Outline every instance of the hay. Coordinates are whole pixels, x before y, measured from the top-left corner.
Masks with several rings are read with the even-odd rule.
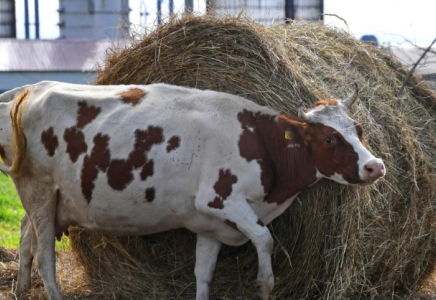
[[[0,246],[0,262],[8,262],[14,260],[15,256],[12,252]]]
[[[413,76],[402,95],[396,95],[408,71],[386,51],[360,42],[348,34],[316,23],[271,27],[264,27],[242,17],[218,19],[207,17],[185,16],[160,27],[122,51],[109,56],[104,67],[99,70],[95,84],[120,84],[164,82],[203,89],[213,89],[243,96],[256,102],[295,115],[299,98],[308,106],[316,100],[328,97],[342,98],[350,93],[355,80],[361,89],[360,100],[353,110],[352,116],[364,124],[367,140],[373,152],[384,160],[388,171],[386,178],[375,185],[366,187],[347,187],[325,180],[302,194],[287,211],[269,226],[275,238],[273,261],[276,283],[272,296],[276,299],[358,299],[403,298],[419,290],[423,282],[435,265],[436,220],[434,210],[436,199],[436,121],[436,95],[420,77]],[[104,291],[108,298],[133,299],[193,299],[195,294],[194,262],[195,236],[183,229],[144,237],[110,237],[85,231],[73,231],[71,239],[74,253],[85,266],[90,280]],[[243,299],[253,293],[257,267],[257,259],[252,244],[238,248],[224,247],[220,253],[211,292],[213,299]]]

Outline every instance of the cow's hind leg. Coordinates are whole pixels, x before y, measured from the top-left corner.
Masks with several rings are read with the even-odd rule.
[[[221,247],[221,242],[213,238],[208,237],[197,234],[196,255],[195,273],[197,286],[196,300],[209,300],[209,290],[211,282],[213,277],[213,273],[216,265],[217,257]]]
[[[56,283],[55,258],[55,239],[54,216],[54,211],[52,216],[45,216],[45,212],[40,212],[33,215],[36,221],[33,222],[38,244],[37,251],[35,257],[38,264],[39,272],[43,280],[46,291],[50,300],[61,300],[62,296]]]
[[[19,295],[28,294],[30,290],[31,284],[31,270],[34,254],[37,250],[37,246],[36,237],[31,223],[29,218],[26,214],[21,221],[20,248],[19,246],[19,266],[17,282],[17,288],[16,293]]]
[[[30,219],[37,245],[34,255],[38,266],[39,272],[43,280],[46,291],[50,300],[61,300],[62,296],[56,283],[55,266],[55,225],[56,199],[56,190],[49,184],[38,182],[24,178],[18,180],[17,189],[27,214]]]

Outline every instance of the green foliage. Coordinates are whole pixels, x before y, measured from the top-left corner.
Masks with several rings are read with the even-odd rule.
[[[19,244],[20,222],[25,213],[18,196],[15,188],[11,179],[1,174],[0,175],[0,246],[8,248],[16,248]]]
[[[20,237],[20,222],[25,213],[24,209],[19,198],[12,180],[0,173],[0,246],[7,248],[18,248]],[[69,241],[67,237],[64,236],[60,242],[56,241],[56,250],[69,250]]]

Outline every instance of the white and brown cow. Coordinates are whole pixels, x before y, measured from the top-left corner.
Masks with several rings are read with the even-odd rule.
[[[197,279],[197,299],[209,299],[209,288],[221,243],[239,247],[250,239],[257,249],[259,266],[255,299],[268,299],[274,283],[270,254],[274,242],[266,225],[283,212],[300,192],[324,177],[345,184],[365,184],[373,182],[386,174],[383,162],[368,151],[363,140],[363,127],[347,116],[348,107],[357,99],[357,91],[346,101],[320,101],[306,114],[300,106],[299,119],[286,116],[242,98],[224,93],[179,87],[165,84],[121,86],[90,86],[51,82],[43,82],[30,86],[26,86],[0,96],[0,151],[5,164],[0,164],[0,170],[12,176],[27,214],[22,223],[18,293],[27,293],[30,287],[30,269],[34,255],[50,299],[62,299],[55,278],[55,263],[54,242],[72,225],[111,234],[126,235],[144,235],[184,227],[197,234],[195,275]]]

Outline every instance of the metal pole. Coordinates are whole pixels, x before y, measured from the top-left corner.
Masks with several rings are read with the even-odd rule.
[[[206,12],[209,13],[213,8],[213,4],[211,0],[206,0]]]
[[[24,1],[25,19],[25,35],[26,39],[29,39],[29,15],[28,0],[26,0]]]
[[[15,2],[12,2],[11,13],[11,19],[12,17],[11,26],[12,26],[11,31],[11,37],[16,38],[16,23],[15,6]]]
[[[295,9],[294,0],[286,0],[285,3],[285,18],[288,19],[295,19]]]
[[[35,0],[35,4],[34,2],[35,8],[35,38],[38,39],[39,39],[40,35],[40,31],[39,16],[39,9],[38,0]]]
[[[191,14],[193,11],[193,0],[185,0],[185,13]]]
[[[162,12],[161,7],[162,5],[161,0],[157,0],[157,21],[158,25],[161,25],[162,19]]]
[[[173,11],[174,3],[173,4],[174,1],[173,0],[169,0],[169,11],[170,15],[173,15]]]
[[[319,1],[320,3],[320,18],[323,22],[324,18],[324,4],[323,2],[325,1],[321,0]]]

